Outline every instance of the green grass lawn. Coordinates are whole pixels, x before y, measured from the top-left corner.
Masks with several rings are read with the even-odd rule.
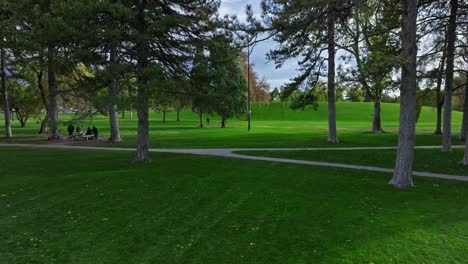
[[[380,167],[387,168],[394,168],[396,155],[396,150],[374,150],[340,151],[336,150],[318,151],[240,151],[235,153],[257,156],[274,157],[301,160],[317,161],[348,164]],[[468,176],[468,167],[458,163],[463,159],[464,149],[455,149],[449,153],[444,153],[437,149],[426,150],[422,149],[415,149],[414,171],[439,173],[457,175],[463,175]]]
[[[263,147],[320,147],[335,146],[327,142],[327,103],[321,103],[317,112],[309,108],[304,111],[289,109],[287,103],[274,103],[269,105],[257,104],[253,105],[253,131],[248,134],[246,121],[237,119],[229,120],[227,129],[219,129],[219,117],[212,117],[212,125],[206,128],[198,128],[197,115],[190,111],[182,111],[182,122],[175,122],[175,113],[168,113],[168,123],[161,123],[161,113],[151,113],[151,122],[150,145],[154,148],[192,148]],[[383,104],[382,109],[383,128],[389,133],[381,134],[368,133],[371,126],[372,103],[358,103],[338,102],[337,107],[337,120],[340,146],[395,146],[397,142],[399,104]],[[421,145],[440,145],[442,137],[433,135],[435,124],[435,109],[424,107],[418,124],[416,144]],[[37,136],[38,125],[37,121],[32,120],[27,128],[19,128],[19,123],[15,122],[13,131],[16,138],[9,140],[0,137],[0,142],[46,143],[46,136]],[[131,147],[136,146],[136,129],[137,125],[136,116],[131,121],[127,113],[126,118],[120,121],[122,134],[125,142],[108,146]],[[108,137],[108,119],[104,116],[97,116],[78,125],[84,128],[95,125],[99,128],[103,137]],[[453,112],[453,121],[454,143],[458,143],[458,134],[462,117],[460,112]],[[59,117],[63,121],[61,129],[64,133],[72,116],[63,114]],[[4,125],[0,122],[0,132]]]
[[[0,263],[340,263],[464,263],[468,254],[468,184],[463,182],[418,178],[416,188],[400,192],[388,186],[389,174],[307,166],[174,154],[152,154],[155,163],[148,164],[131,164],[133,153],[0,148]]]

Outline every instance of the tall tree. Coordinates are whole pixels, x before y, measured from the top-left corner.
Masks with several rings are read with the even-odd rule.
[[[398,15],[394,12],[398,12],[394,7],[394,1],[390,0],[382,1],[369,0],[364,4],[355,7],[353,18],[350,22],[344,25],[344,36],[338,46],[351,54],[349,60],[355,62],[357,69],[348,70],[343,72],[345,82],[346,81],[358,82],[362,87],[367,95],[373,102],[374,106],[371,132],[378,133],[384,132],[382,125],[381,114],[381,105],[382,97],[385,91],[391,89],[394,85],[391,76],[398,63],[398,57],[399,43],[391,33],[391,31],[398,27]]]
[[[310,87],[314,87],[322,73],[326,62],[328,62],[328,121],[329,125],[328,134],[328,141],[334,143],[338,142],[336,125],[335,86],[335,61],[336,47],[335,43],[336,27],[348,18],[351,10],[356,1],[347,0],[319,1],[309,1],[303,0],[299,1],[287,0],[263,0],[262,4],[264,21],[266,25],[266,30],[270,32],[276,42],[280,44],[278,49],[270,51],[269,58],[273,60],[277,63],[277,67],[281,67],[287,59],[302,57],[299,62],[301,74],[297,77],[283,90],[284,94],[289,95],[305,83]],[[329,54],[324,58],[324,53]]]
[[[167,82],[181,75],[189,76],[189,63],[197,43],[207,36],[206,32],[212,29],[212,24],[210,20],[219,7],[219,2],[214,0],[172,0],[160,2],[145,0],[131,1],[127,6],[134,14],[130,21],[130,39],[134,40],[130,47],[131,61],[135,61],[135,71],[137,91],[136,102],[138,117],[138,127],[136,161],[150,161],[149,152],[149,111],[151,95]]]
[[[223,36],[217,36],[210,46],[210,69],[213,80],[211,84],[213,86],[214,98],[213,106],[216,112],[221,118],[221,128],[225,128],[227,119],[232,117],[237,114],[244,113],[246,108],[246,101],[247,83],[242,72],[239,55],[234,47],[232,47],[229,40]]]
[[[0,32],[0,69],[1,87],[2,101],[5,123],[5,137],[12,137],[11,122],[11,118],[9,102],[7,84],[6,58],[6,46],[9,39],[11,43],[11,37],[9,36],[12,29],[11,17],[13,16],[11,9],[7,2],[3,1],[0,4],[0,28],[2,29]]]
[[[443,142],[442,151],[447,152],[451,151],[452,147],[451,137],[452,135],[451,131],[452,109],[452,100],[454,80],[455,52],[455,47],[457,36],[457,22],[458,4],[458,0],[450,0],[450,13],[447,32],[447,58],[446,71],[445,90],[444,111],[443,138]]]
[[[402,44],[401,57],[402,60],[400,98],[401,96],[400,111],[400,124],[398,145],[396,161],[396,165],[393,177],[389,184],[401,189],[413,186],[412,177],[412,169],[414,154],[416,115],[416,110],[417,74],[417,41],[416,37],[417,23],[416,25],[418,11],[417,0],[402,0],[402,27],[401,40]]]
[[[5,50],[2,45],[2,47],[0,47],[0,59],[1,77],[2,97],[2,101],[4,114],[5,122],[5,136],[8,138],[12,137],[11,122],[11,115],[10,110],[8,93],[7,86],[7,78],[5,60],[6,54]]]

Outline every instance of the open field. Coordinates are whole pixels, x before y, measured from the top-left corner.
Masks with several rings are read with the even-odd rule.
[[[468,254],[468,182],[415,177],[416,187],[402,192],[387,185],[391,175],[386,173],[193,155],[151,153],[154,163],[146,164],[132,163],[133,153],[111,151],[42,149],[2,147],[0,153],[0,263],[295,263],[464,263]],[[197,129],[197,117],[189,111],[182,112],[183,122],[159,122],[160,114],[152,114],[151,148],[304,147],[395,146],[397,141],[398,106],[384,104],[383,124],[387,134],[373,134],[366,132],[370,126],[370,104],[338,103],[340,145],[326,143],[326,105],[321,105],[319,111],[291,111],[281,104],[254,106],[253,132],[247,133],[245,120],[232,120],[226,129],[219,129],[216,116],[209,128]],[[250,155],[376,166],[392,168],[395,157],[395,150],[377,150],[342,151],[328,150],[324,151],[246,151]],[[468,176],[468,169],[457,164],[463,152],[459,149],[445,155],[438,150],[416,150],[415,170]],[[434,128],[434,111],[425,107],[418,126],[417,145],[440,145],[441,137],[432,135]],[[27,129],[14,128],[15,138],[11,140],[1,138],[0,142],[47,143],[45,139],[36,135],[37,125],[33,121]],[[125,142],[120,144],[98,144],[107,147],[135,147],[136,121],[127,117],[121,123]],[[108,125],[106,117],[99,116],[79,125],[84,128],[90,125],[97,125],[105,136]],[[454,111],[454,132],[459,130],[461,114]],[[70,119],[70,115],[62,115],[62,120]],[[167,120],[175,119],[172,112]],[[456,134],[453,142],[459,143]]]
[[[284,103],[274,103],[269,105],[254,105],[253,112],[252,131],[248,134],[246,121],[237,119],[228,120],[228,129],[219,129],[219,120],[216,116],[212,117],[211,125],[205,128],[198,128],[198,117],[193,112],[186,110],[181,113],[182,122],[175,122],[175,113],[168,113],[166,124],[161,122],[161,113],[151,113],[151,147],[158,148],[207,148],[248,147],[319,147],[334,146],[327,143],[327,130],[326,103],[321,103],[317,112],[311,109],[293,111]],[[337,121],[339,137],[342,146],[395,146],[397,142],[398,122],[399,109],[397,104],[383,104],[382,117],[383,126],[387,133],[383,134],[376,134],[368,133],[371,123],[372,103],[356,103],[338,102],[337,107]],[[416,145],[439,145],[442,137],[432,135],[435,128],[435,109],[424,107],[418,123]],[[19,124],[15,122],[14,132],[16,136],[13,140],[0,139],[1,142],[12,141],[26,143],[46,143],[45,136],[37,136],[38,124],[32,120],[27,128],[18,128]],[[126,147],[134,147],[136,143],[136,130],[137,124],[136,113],[132,121],[127,114],[125,119],[120,121],[122,134],[125,142],[111,145],[113,146]],[[76,124],[83,128],[94,125],[98,127],[103,137],[109,134],[107,116],[96,116],[95,118]],[[462,116],[460,112],[453,112],[453,120],[454,142],[457,142]],[[62,131],[66,133],[67,121],[71,119],[72,115],[62,115]]]

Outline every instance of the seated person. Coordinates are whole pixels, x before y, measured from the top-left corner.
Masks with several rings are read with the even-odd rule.
[[[93,125],[92,131],[94,135],[95,139],[98,139],[98,129],[94,126]]]

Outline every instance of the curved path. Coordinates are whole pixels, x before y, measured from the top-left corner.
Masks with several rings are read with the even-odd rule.
[[[308,165],[325,167],[342,168],[348,169],[372,171],[388,173],[393,173],[393,169],[369,166],[354,165],[348,164],[299,160],[246,155],[233,153],[239,151],[298,151],[302,150],[317,151],[331,151],[335,150],[346,151],[371,150],[392,150],[397,148],[395,147],[351,147],[347,148],[237,148],[215,149],[150,149],[150,152],[169,153],[201,155],[223,157],[251,160],[265,161],[281,163]],[[49,145],[32,144],[0,143],[0,147],[15,147],[38,148],[61,149],[93,150],[106,151],[136,151],[132,148],[102,147],[58,145],[48,144]],[[445,179],[464,181],[468,182],[468,176],[453,175],[424,172],[413,171],[414,176]],[[416,149],[439,149],[441,146],[417,146]],[[453,148],[462,148],[465,146],[453,146]]]

